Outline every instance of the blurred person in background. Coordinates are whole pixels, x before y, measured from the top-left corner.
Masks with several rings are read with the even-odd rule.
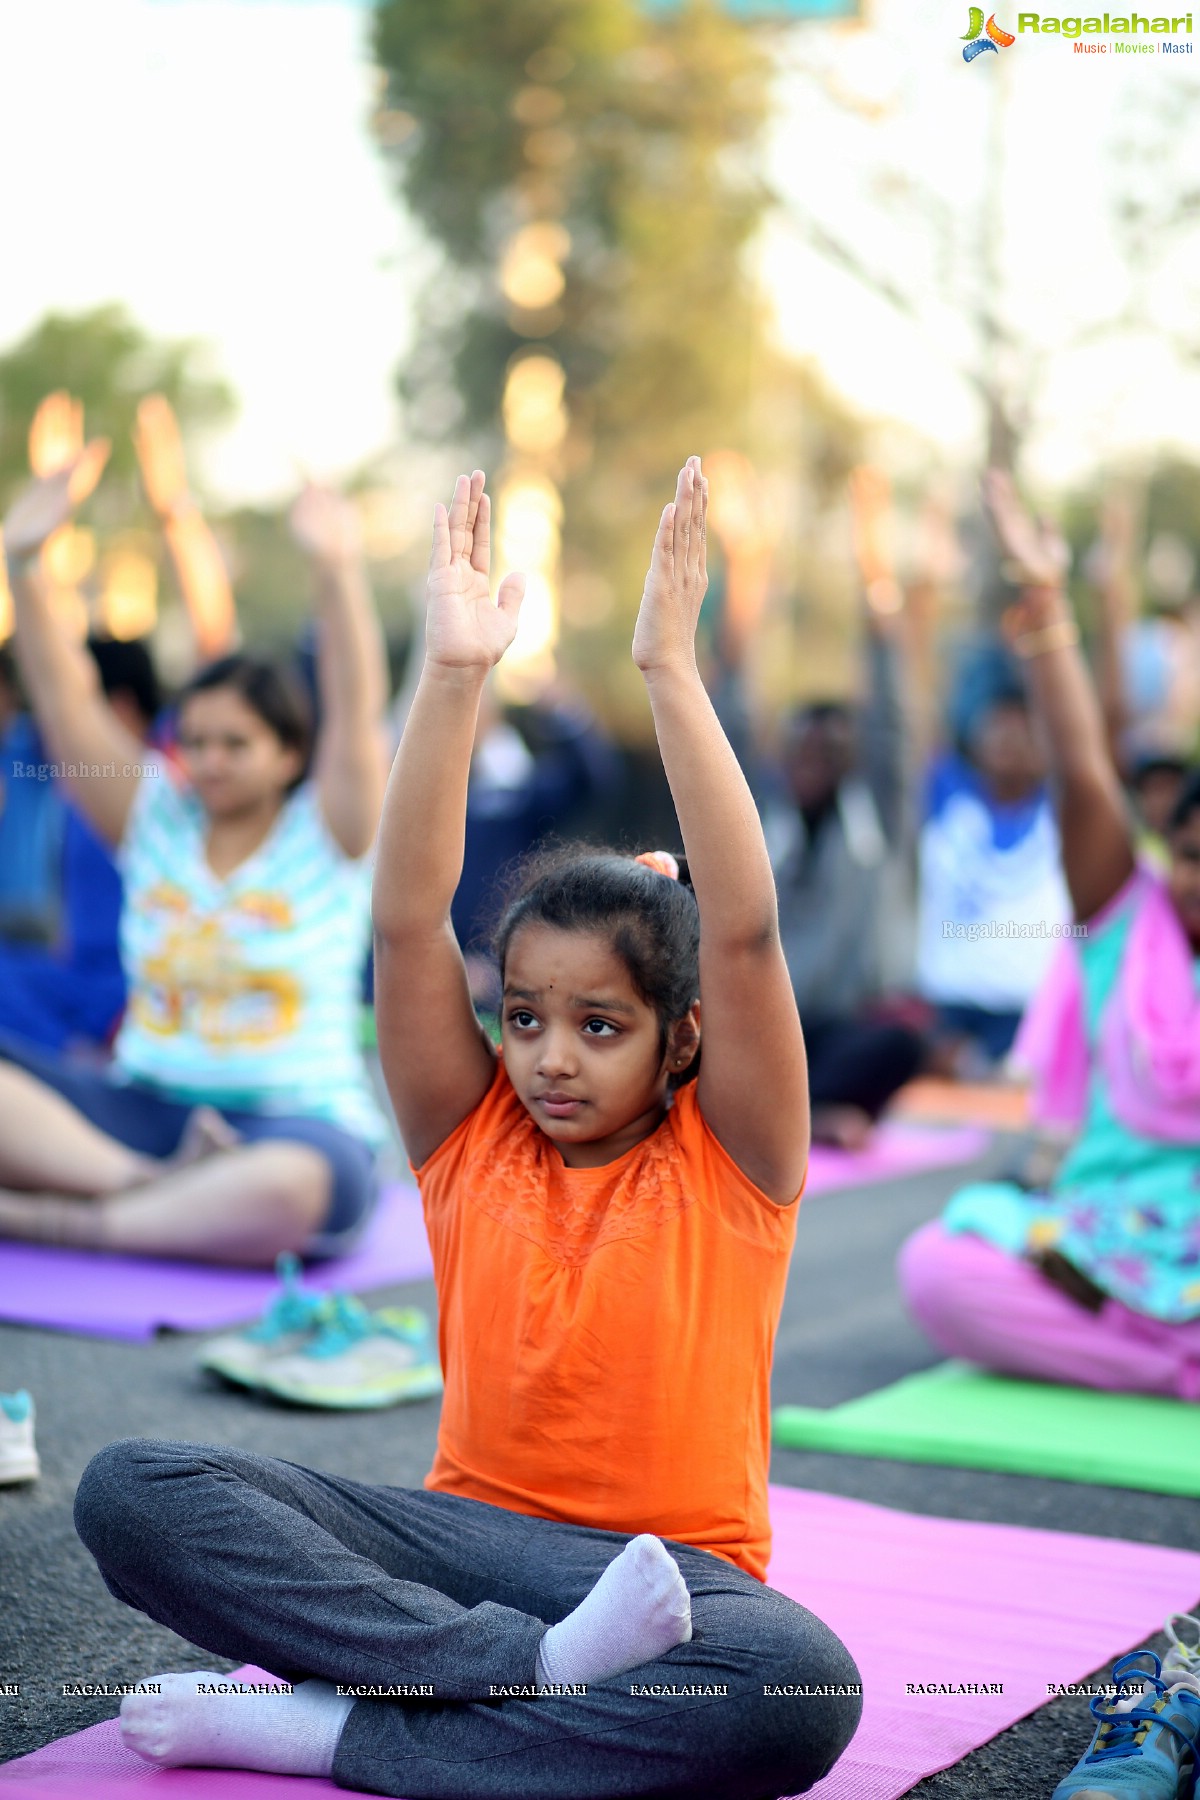
[[[61,813],[58,868],[56,872],[58,931],[51,946],[0,942],[0,1039],[9,1037],[56,1052],[97,1056],[106,1052],[125,1007],[125,983],[118,944],[122,895],[121,878],[110,847],[69,795],[66,784],[57,780],[38,784],[52,789]],[[131,737],[144,746],[148,741],[162,701],[156,672],[146,643],[89,637],[86,648],[96,665],[104,697]]]
[[[816,700],[797,708],[786,723],[781,757],[787,804],[766,807],[765,828],[776,880],[782,944],[804,1028],[808,1062],[813,1138],[846,1148],[862,1148],[886,1102],[917,1072],[924,1055],[918,1031],[875,1010],[888,984],[888,938],[903,907],[905,856],[910,845],[909,760],[898,631],[902,595],[882,545],[881,515],[888,502],[887,481],[875,470],[859,469],[852,482],[856,548],[862,586],[867,696],[861,711],[843,700]]]
[[[46,759],[37,724],[27,708],[11,644],[0,645],[0,952],[10,947],[44,947],[53,941],[59,928],[60,906],[59,879],[62,849],[63,817],[61,799],[50,782],[25,772],[39,769]]]
[[[130,1004],[115,1044],[112,1071],[80,1070],[7,1041],[0,1064],[0,1236],[229,1263],[265,1264],[283,1250],[331,1254],[358,1234],[376,1196],[375,1152],[387,1137],[358,1049],[359,982],[369,933],[369,851],[378,824],[385,774],[383,654],[350,508],[334,495],[309,487],[292,510],[292,529],[312,561],[317,589],[322,725],[309,772],[308,719],[283,672],[247,656],[227,656],[198,671],[178,700],[179,784],[103,699],[91,660],[57,625],[46,606],[40,572],[41,547],[94,489],[107,458],[107,444],[94,442],[67,467],[37,480],[17,499],[4,525],[16,621],[15,647],[33,710],[53,759],[101,771],[71,784],[90,823],[117,852],[126,888],[120,939]]]
[[[935,758],[928,777],[924,820],[919,836],[917,984],[921,995],[936,1007],[944,1057],[951,1071],[964,1078],[985,1076],[1010,1050],[1022,1013],[1039,984],[1055,948],[1055,932],[1070,920],[1070,906],[1061,868],[1059,835],[1047,785],[1045,755],[1034,729],[1020,669],[1002,643],[980,645],[961,669],[949,708],[955,746]]]
[[[988,489],[1000,539],[1022,571],[1022,595],[1012,624],[1050,753],[1072,911],[1087,933],[1060,946],[1051,976],[1022,1027],[1019,1053],[1035,1073],[1038,1116],[1074,1125],[1075,1142],[1045,1193],[1029,1193],[1007,1182],[975,1183],[953,1196],[943,1216],[911,1237],[900,1255],[899,1278],[911,1311],[941,1350],[1000,1372],[1080,1385],[1200,1400],[1200,767],[1191,768],[1167,830],[1169,861],[1165,874],[1137,862],[1135,836],[1106,741],[1103,718],[1062,587],[1062,562],[1053,538],[1026,515],[1007,475],[992,474]]]

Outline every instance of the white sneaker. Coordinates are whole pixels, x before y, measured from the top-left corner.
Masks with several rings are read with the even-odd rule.
[[[350,1410],[381,1408],[435,1396],[444,1388],[429,1318],[415,1308],[387,1308],[373,1314],[348,1294],[332,1294],[329,1310],[315,1333],[302,1348],[272,1357],[261,1366],[257,1386],[273,1397],[299,1405]]]
[[[197,1356],[198,1365],[235,1385],[250,1389],[258,1387],[264,1365],[276,1356],[300,1349],[314,1334],[331,1306],[329,1296],[310,1292],[301,1285],[301,1266],[298,1257],[284,1252],[277,1260],[276,1269],[282,1288],[260,1320],[246,1330],[224,1334],[203,1344]]]
[[[40,1466],[34,1442],[34,1404],[28,1391],[20,1390],[13,1394],[0,1393],[0,1486],[35,1479],[40,1475]]]
[[[1186,1614],[1173,1614],[1166,1620],[1164,1628],[1171,1646],[1162,1660],[1162,1678],[1168,1687],[1181,1683],[1189,1685],[1200,1695],[1200,1617]]]

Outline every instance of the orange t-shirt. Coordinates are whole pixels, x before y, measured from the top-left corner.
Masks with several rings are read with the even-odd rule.
[[[501,1064],[485,1098],[418,1170],[440,1301],[440,1347],[446,1385],[436,1457],[425,1487],[478,1499],[516,1512],[633,1534],[644,1532],[705,1548],[764,1580],[771,1545],[767,1497],[770,1369],[798,1209],[774,1205],[737,1167],[700,1116],[695,1083],[684,1086],[656,1132],[603,1168],[570,1169],[521,1104]]]

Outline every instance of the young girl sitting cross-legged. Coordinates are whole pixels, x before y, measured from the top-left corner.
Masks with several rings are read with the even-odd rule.
[[[128,1439],[100,1453],[82,1479],[76,1522],[114,1594],[197,1643],[297,1683],[291,1695],[203,1694],[204,1677],[177,1675],[122,1706],[125,1741],[153,1760],[330,1775],[344,1786],[395,1796],[767,1800],[808,1790],[840,1756],[858,1723],[857,1670],[825,1625],[767,1585],[768,1378],[808,1148],[805,1050],[777,931],[772,877],[753,802],[697,674],[693,638],[705,585],[706,482],[691,458],[659,526],[634,638],[695,887],[687,888],[670,857],[577,853],[541,866],[510,905],[498,932],[504,999],[499,1055],[479,1030],[448,915],[461,865],[470,750],[485,679],[513,639],[523,584],[512,575],[489,597],[489,503],[478,470],[435,515],[425,665],[386,797],[375,886],[376,988],[382,1062],[423,1196],[436,1270],[446,1391],[436,1459],[424,1491],[369,1486],[233,1449]]]

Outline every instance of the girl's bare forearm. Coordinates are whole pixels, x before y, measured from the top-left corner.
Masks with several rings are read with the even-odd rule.
[[[777,907],[774,881],[757,811],[750,791],[694,664],[682,664],[644,671],[663,765],[677,813],[708,945],[760,943],[777,932]]]
[[[1108,748],[1099,703],[1085,662],[1077,643],[1062,642],[1028,658],[1030,692],[1047,740],[1061,838],[1064,873],[1077,918],[1087,920],[1106,905],[1120,889],[1134,868],[1134,843],[1119,782]]]
[[[164,522],[165,540],[192,629],[197,653],[202,663],[231,652],[237,632],[236,608],[227,570],[214,534],[198,507],[190,503]]]
[[[14,646],[18,663],[38,724],[54,757],[66,757],[76,746],[77,733],[74,729],[83,711],[99,702],[100,686],[95,664],[83,645],[70,638],[51,612],[43,578],[36,564],[10,567],[10,582],[14,611]]]
[[[364,728],[373,732],[382,718],[386,701],[386,663],[382,635],[364,570],[360,564],[317,569],[318,674],[324,718],[334,715],[340,720],[361,722]]]
[[[1025,666],[1034,705],[1045,733],[1053,771],[1063,786],[1104,783],[1117,787],[1098,698],[1081,650],[1076,643],[1065,642],[1028,657]]]
[[[487,674],[486,668],[449,668],[425,662],[385,793],[373,890],[373,913],[376,932],[386,938],[418,933],[443,926],[461,875],[464,857],[467,790],[479,706]]]

